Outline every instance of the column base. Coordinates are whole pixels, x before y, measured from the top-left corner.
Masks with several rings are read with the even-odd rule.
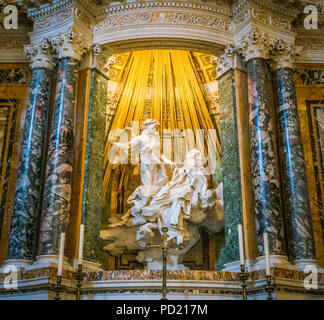
[[[9,259],[5,260],[3,265],[0,269],[0,273],[3,272],[6,267],[10,266],[14,266],[19,270],[21,268],[25,268],[31,265],[33,262],[32,260],[22,259]]]
[[[293,266],[288,260],[287,256],[279,255],[270,255],[270,267],[273,267],[286,269],[293,270],[298,270],[298,266]],[[261,256],[256,258],[255,263],[252,268],[252,272],[253,271],[261,270],[266,268],[265,261],[265,256]]]
[[[83,266],[82,264],[83,271],[90,272],[104,271],[101,267],[101,265],[102,264],[87,260],[83,260]]]
[[[84,259],[83,259],[82,263],[82,267],[83,271],[90,272],[105,271],[101,268],[101,264],[96,262]],[[76,270],[77,269],[78,263],[78,259],[74,259],[73,262],[73,266]]]
[[[300,259],[302,260],[297,260],[293,261],[293,264],[298,267],[300,271],[304,271],[305,267],[309,265],[310,265],[317,268],[317,269],[321,269],[321,268],[316,259]]]
[[[36,257],[36,261],[31,265],[26,268],[26,270],[39,269],[41,268],[58,267],[58,263],[59,257],[58,255],[42,255]],[[73,266],[72,268],[68,261],[67,257],[64,257],[63,262],[63,269],[66,270],[70,271],[74,271]]]
[[[238,260],[236,261],[224,264],[224,269],[223,267],[222,271],[229,272],[241,272],[241,267],[240,260]],[[254,260],[246,260],[245,263],[245,272],[250,272],[252,269],[254,264]]]

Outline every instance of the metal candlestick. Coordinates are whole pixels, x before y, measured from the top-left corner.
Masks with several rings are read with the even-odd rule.
[[[56,293],[55,298],[55,300],[61,300],[60,295],[60,294],[63,290],[63,286],[61,285],[62,277],[63,276],[57,276],[56,285],[54,285],[54,289]]]
[[[272,292],[274,292],[275,286],[272,282],[272,277],[271,275],[267,275],[266,278],[267,286],[266,284],[265,290],[268,294],[267,300],[273,300],[272,296]]]
[[[167,261],[168,241],[168,236],[167,231],[168,233],[168,229],[167,227],[163,227],[162,230],[163,234],[161,238],[162,239],[162,243],[158,245],[151,245],[151,247],[158,247],[162,248],[163,251],[162,256],[163,265],[162,274],[162,291],[161,289],[162,295],[162,299],[160,300],[167,300],[166,296],[168,291],[167,288]]]
[[[76,300],[81,300],[81,288],[83,279],[82,264],[78,264],[77,269],[77,271],[74,276],[77,282],[76,287]]]
[[[167,300],[166,296],[167,294],[167,259],[168,243],[167,241],[168,237],[168,233],[167,235],[168,228],[164,227],[162,229],[163,234],[162,238],[162,242],[161,246],[163,251],[163,269],[162,288],[162,299],[160,300]]]
[[[160,300],[167,300],[166,296],[168,291],[167,288],[167,256],[169,247],[168,244],[168,227],[164,227],[160,230],[162,230],[163,234],[161,237],[162,241],[162,243],[158,245],[151,245],[151,247],[158,247],[163,249],[162,256],[163,266],[162,273],[162,290],[161,288],[162,295],[162,299]],[[177,247],[181,250],[185,247],[181,244]]]
[[[241,264],[241,271],[240,276],[239,276],[241,281],[242,291],[243,300],[247,300],[247,283],[246,283],[248,279],[248,273],[245,272],[245,265],[243,264]]]

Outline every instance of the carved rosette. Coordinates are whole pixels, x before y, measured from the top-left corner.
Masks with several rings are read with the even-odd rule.
[[[53,60],[52,48],[49,40],[48,39],[44,39],[41,43],[34,43],[30,45],[24,47],[24,51],[26,55],[27,55],[31,62],[31,68],[34,69],[39,68],[43,68],[51,70],[53,70],[55,64]]]
[[[282,68],[289,68],[294,69],[293,62],[293,58],[300,55],[303,48],[302,46],[297,46],[284,41],[280,39],[276,39],[274,43],[273,49],[270,52],[270,61],[271,67],[275,70]]]
[[[223,52],[222,51],[219,57],[215,57],[211,60],[213,65],[216,69],[217,76],[218,78],[220,77],[229,70],[233,68],[234,68],[235,53],[235,49],[234,45],[231,44],[227,45]]]
[[[242,56],[247,63],[250,59],[260,58],[269,59],[269,52],[273,46],[273,41],[269,39],[265,33],[260,33],[257,29],[253,28],[247,36],[243,40],[236,43],[237,50]]]
[[[78,34],[74,29],[75,28],[70,28],[68,31],[57,36],[51,38],[51,42],[55,51],[58,56],[58,59],[67,58],[72,58],[78,61],[81,61],[82,57],[90,48],[90,42],[83,37],[82,34]]]
[[[110,50],[101,46],[97,44],[95,44],[92,49],[94,58],[93,67],[95,68],[101,72],[108,78],[109,78],[109,72],[112,68],[116,61],[115,57],[112,54]]]

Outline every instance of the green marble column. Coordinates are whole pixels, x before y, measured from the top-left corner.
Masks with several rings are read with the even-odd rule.
[[[225,229],[225,246],[221,252],[221,262],[218,262],[223,265],[227,263],[239,260],[239,251],[237,225],[242,223],[242,199],[241,190],[240,167],[238,136],[236,110],[237,108],[235,96],[235,89],[234,70],[232,69],[218,78],[219,92],[220,116],[220,138],[222,150],[222,167],[223,187],[224,207]]]
[[[90,100],[89,107],[86,152],[84,185],[82,213],[81,223],[85,225],[84,244],[84,259],[86,262],[100,263],[101,250],[100,239],[100,229],[103,201],[102,186],[104,171],[104,152],[106,136],[105,137],[106,125],[106,116],[108,85],[108,73],[114,62],[113,57],[109,58],[110,54],[97,46],[94,46],[94,66],[91,72]]]
[[[84,183],[82,217],[82,222],[85,226],[84,251],[84,259],[89,260],[94,262],[98,262],[98,252],[100,249],[100,237],[99,239],[102,205],[102,183],[104,171],[103,165],[104,157],[105,135],[106,118],[105,114],[107,102],[107,93],[108,79],[95,69],[92,69],[91,80],[91,86],[88,123],[86,158]]]
[[[229,270],[240,266],[236,263],[234,267],[232,263],[240,260],[239,252],[237,224],[243,224],[243,208],[241,186],[241,176],[238,128],[237,110],[238,106],[235,83],[234,60],[236,56],[230,46],[218,59],[215,64],[217,70],[219,95],[220,131],[220,138],[222,153],[222,167],[223,189],[225,229],[225,246],[222,248],[220,257],[217,262],[217,270],[224,267]]]

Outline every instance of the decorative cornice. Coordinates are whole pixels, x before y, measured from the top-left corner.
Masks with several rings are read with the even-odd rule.
[[[167,25],[190,25],[227,32],[231,31],[231,19],[220,15],[198,12],[178,10],[157,10],[148,9],[146,10],[136,10],[125,12],[110,14],[103,19],[97,22],[94,28],[94,31],[111,30],[109,29],[119,28],[127,26],[146,25],[158,25],[162,24]]]
[[[53,15],[43,18],[35,20],[34,25],[34,31],[38,32],[44,30],[54,27],[58,27],[68,22],[69,20],[72,21],[78,20],[89,29],[93,26],[93,18],[84,8],[76,6],[72,6],[74,7],[69,7]]]
[[[322,37],[316,37],[312,36],[304,37],[296,37],[296,42],[295,40],[296,45],[302,46],[307,50],[324,50],[324,35],[323,33]]]
[[[163,2],[155,1],[145,1],[147,2],[120,4],[102,8],[97,11],[97,16],[103,15],[106,13],[110,14],[129,11],[133,10],[144,9],[154,9],[161,8],[174,9],[197,10],[205,12],[214,13],[224,15],[230,17],[231,15],[231,10],[230,6],[226,4],[215,6],[205,3],[191,3],[187,2],[167,1]]]
[[[55,14],[45,18],[40,18],[35,20],[34,25],[34,31],[43,30],[45,29],[64,22],[69,19],[73,18],[74,12],[74,11],[73,7],[69,7]]]
[[[300,55],[303,48],[302,46],[297,46],[286,42],[280,39],[276,39],[274,42],[273,47],[270,51],[270,61],[271,67],[275,70],[282,68],[289,68],[293,69],[294,68],[293,63],[293,58]]]
[[[112,54],[110,50],[101,46],[97,44],[96,44],[92,47],[93,57],[94,55],[93,64],[93,68],[95,68],[105,75],[108,79],[109,77],[109,72],[112,68],[116,61],[115,57]]]
[[[73,58],[79,61],[82,59],[82,55],[86,53],[90,48],[91,44],[88,40],[84,38],[82,34],[77,34],[72,26],[67,32],[62,32],[59,36],[55,36],[50,39],[54,49],[58,56],[58,59],[60,59],[68,57]]]
[[[234,45],[230,44],[224,50],[220,55],[219,57],[215,57],[212,59],[212,63],[215,68],[216,68],[217,78],[221,77],[221,76],[229,70],[234,68],[235,56],[235,49]]]
[[[54,0],[50,2],[52,3],[46,3],[47,5],[40,6],[37,8],[38,7],[33,7],[27,10],[27,16],[33,20],[36,20],[45,18],[49,16],[55,15],[58,13],[78,4],[82,6],[90,15],[94,17],[96,13],[96,5],[91,2],[92,1],[86,0]]]
[[[240,0],[235,3],[232,7],[232,14],[234,18],[236,18],[240,15],[248,8],[253,6],[258,8],[260,9],[261,8],[268,11],[268,13],[272,13],[277,15],[281,15],[283,17],[288,17],[293,18],[297,17],[297,16],[299,12],[297,8],[293,5],[292,1],[288,1],[291,5],[290,7],[284,6],[284,2],[280,3],[281,2],[274,3],[274,1],[260,0]]]
[[[247,8],[237,16],[233,20],[233,28],[235,31],[243,28],[249,21],[253,20],[256,22],[261,23],[266,26],[271,26],[278,29],[290,31],[292,27],[291,24],[292,18],[283,17],[270,12],[266,10],[263,10],[259,8],[251,7],[253,8]]]
[[[52,5],[48,4],[47,6],[40,8],[33,7],[33,8],[27,10],[27,15],[30,19],[35,20],[44,18],[49,16],[54,15],[61,11],[65,10],[70,7],[74,5],[74,0],[63,0],[59,1],[55,1]]]
[[[52,50],[50,42],[48,39],[44,39],[41,43],[34,43],[28,46],[24,46],[24,51],[25,53],[31,61],[31,67],[32,69],[39,68],[45,68],[51,70],[54,68],[55,64],[53,60]]]
[[[270,51],[273,46],[273,41],[264,33],[260,33],[257,29],[253,28],[250,32],[243,40],[236,43],[235,45],[237,49],[238,53],[240,53],[246,62],[247,62],[251,59],[257,58],[261,58],[268,59]]]

